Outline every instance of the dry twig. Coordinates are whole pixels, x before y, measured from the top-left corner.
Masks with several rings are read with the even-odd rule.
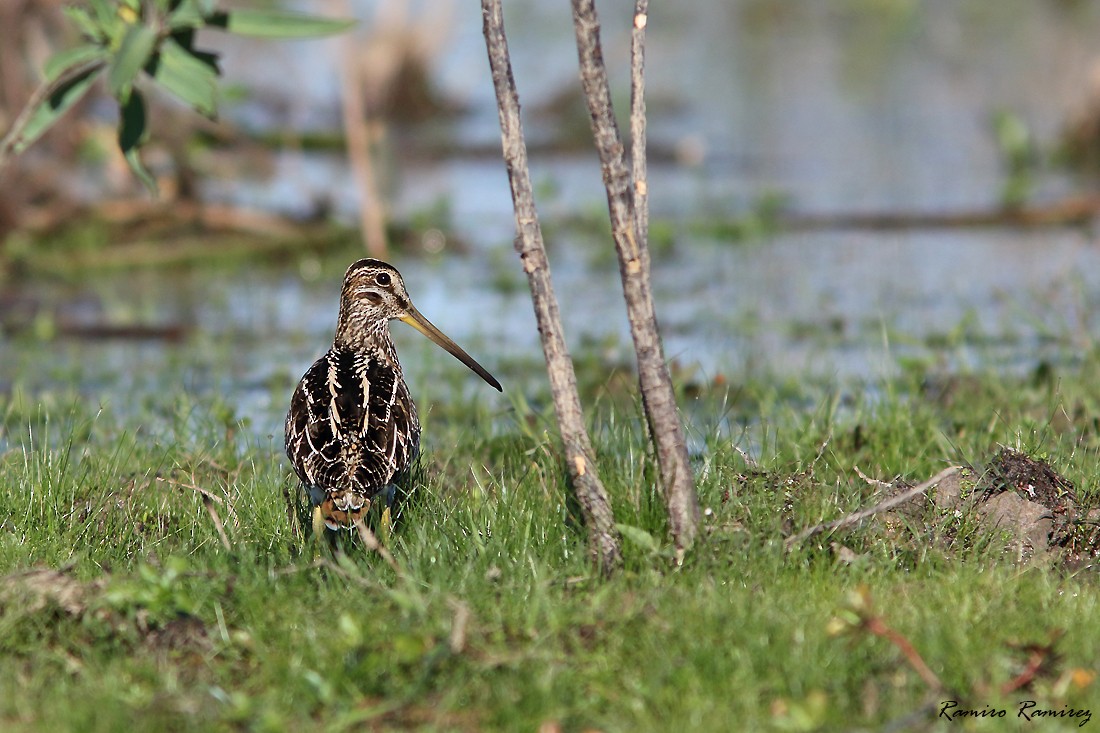
[[[370,550],[375,552],[380,555],[385,562],[394,570],[395,574],[399,577],[403,577],[403,572],[400,566],[392,555],[371,530],[370,530],[361,519],[355,522],[356,529],[365,546]]]
[[[1014,692],[1031,686],[1038,676],[1044,665],[1053,655],[1055,645],[1065,632],[1061,629],[1055,629],[1050,632],[1049,641],[1045,644],[1029,644],[1024,647],[1029,653],[1028,659],[1022,672],[1014,678],[1003,684],[1001,688],[1001,694],[1007,696]]]
[[[341,105],[348,157],[359,198],[361,234],[368,254],[373,257],[385,257],[387,249],[385,229],[385,213],[379,190],[368,131],[368,122],[372,111],[368,106],[363,86],[363,39],[350,32],[341,39]],[[343,0],[340,15],[352,17],[349,0]]]
[[[239,518],[231,502],[201,487],[196,484],[194,475],[192,474],[191,479],[191,483],[181,481],[174,479],[158,479],[176,487],[189,489],[199,494],[203,498],[204,502],[215,502],[225,506],[232,521],[234,527],[239,527],[240,523]]]
[[[911,642],[900,632],[888,625],[883,617],[875,612],[869,588],[861,585],[850,594],[846,610],[855,617],[846,619],[839,617],[830,622],[830,634],[850,633],[858,631],[864,631],[884,639],[898,648],[908,663],[934,693],[943,693],[946,689],[942,682],[926,663]]]
[[[470,611],[469,607],[465,602],[455,599],[450,599],[449,604],[454,611],[454,616],[449,641],[449,646],[452,653],[457,654],[462,653],[465,648],[466,642],[466,633],[470,615]]]
[[[945,688],[942,682],[926,663],[912,644],[903,634],[889,626],[881,616],[870,614],[862,620],[862,627],[870,633],[885,639],[897,647],[909,664],[933,691],[943,691]]]
[[[892,489],[894,484],[887,482],[869,477],[862,472],[858,465],[854,465],[853,468],[856,474],[868,484],[874,486],[887,489]]]
[[[837,520],[812,526],[789,538],[785,542],[785,548],[789,550],[806,539],[821,532],[831,531],[859,524],[865,519],[904,503],[926,491],[960,470],[960,466],[953,466],[943,470],[928,480],[918,485],[889,498],[873,506],[857,511]]]
[[[212,502],[204,496],[203,501],[204,505],[212,519],[224,549],[230,551],[232,547],[225,531],[222,521],[214,508]]]

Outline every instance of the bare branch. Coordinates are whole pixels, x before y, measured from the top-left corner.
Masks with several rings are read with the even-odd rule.
[[[856,474],[867,483],[870,485],[892,490],[894,484],[887,482],[869,477],[862,471],[858,465],[854,465],[853,468]]]
[[[650,284],[650,263],[644,227],[639,228],[630,173],[626,167],[624,148],[614,116],[608,79],[599,38],[599,23],[593,0],[572,0],[574,23],[582,85],[590,113],[594,140],[599,154],[607,196],[613,236],[619,260],[622,284],[637,360],[642,400],[656,452],[672,536],[680,555],[693,545],[701,514],[682,425],[680,421],[670,374],[664,357]],[[634,56],[634,76],[641,76],[641,35],[647,15],[635,15],[634,27],[638,48]],[[641,83],[634,85],[635,101],[632,106],[636,111],[640,105]],[[635,141],[635,155],[645,156],[640,133]]]
[[[648,260],[648,228],[649,219],[648,196],[646,138],[647,123],[645,97],[645,30],[648,23],[648,0],[635,0],[631,46],[631,156],[634,191],[634,216],[636,232],[639,241],[641,255]]]
[[[588,530],[590,551],[601,572],[608,573],[621,565],[621,552],[609,499],[596,471],[594,453],[584,424],[573,365],[567,349],[534,200],[527,160],[527,152],[520,117],[520,109],[504,30],[500,0],[482,0],[483,27],[498,107],[502,136],[502,145],[513,198],[517,231],[515,246],[528,279],[548,372],[549,380],[565,454],[567,471],[581,507]]]

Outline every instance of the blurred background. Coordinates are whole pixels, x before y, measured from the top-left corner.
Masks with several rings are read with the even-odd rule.
[[[681,383],[701,389],[767,376],[864,383],[910,369],[1030,371],[1084,359],[1100,332],[1093,322],[1100,296],[1100,253],[1094,227],[1100,208],[1100,5],[1084,0],[835,0],[696,0],[652,4],[647,37],[650,176],[654,288],[668,353]],[[126,407],[179,399],[178,386],[197,400],[221,400],[227,413],[277,442],[292,383],[330,343],[342,270],[370,247],[401,268],[417,307],[506,383],[539,378],[541,354],[524,278],[512,249],[513,217],[478,7],[450,1],[300,1],[282,7],[361,20],[352,34],[306,41],[241,40],[210,31],[198,44],[223,55],[221,116],[207,121],[169,98],[154,98],[146,163],[160,181],[160,199],[150,199],[117,153],[115,107],[95,94],[0,175],[0,387],[9,411],[46,399],[89,399]],[[632,358],[601,179],[579,88],[569,4],[542,0],[508,0],[504,9],[539,207],[573,356],[628,373]],[[5,0],[0,6],[0,121],[5,129],[35,87],[46,57],[77,39],[57,0]],[[399,350],[419,399],[484,388],[444,354],[398,326]],[[621,121],[627,109],[631,0],[600,1],[604,45]]]

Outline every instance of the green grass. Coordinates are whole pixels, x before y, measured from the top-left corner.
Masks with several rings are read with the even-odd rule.
[[[928,702],[938,700],[892,644],[866,633],[830,634],[830,621],[847,613],[851,593],[864,587],[884,620],[909,640],[944,683],[970,707],[1009,707],[1026,698],[1057,709],[1100,704],[1100,683],[1083,684],[1100,659],[1100,595],[1094,569],[1013,565],[994,541],[890,542],[873,527],[815,538],[787,554],[782,542],[791,532],[875,502],[874,489],[856,475],[920,481],[952,462],[985,463],[1003,443],[1045,459],[1077,486],[1083,505],[1097,504],[1100,374],[1093,357],[1071,370],[1021,379],[968,374],[926,390],[926,373],[855,389],[769,380],[736,385],[728,392],[704,385],[685,397],[702,504],[708,510],[699,546],[674,568],[638,406],[620,379],[598,380],[607,367],[581,364],[602,476],[625,530],[625,569],[607,581],[593,575],[556,451],[551,419],[538,388],[517,389],[510,411],[465,398],[447,402],[447,385],[430,388],[423,486],[390,544],[401,574],[362,549],[318,558],[293,534],[282,494],[292,481],[279,444],[235,427],[225,408],[170,392],[140,415],[98,408],[77,396],[43,398],[15,393],[0,403],[0,576],[0,728],[7,730],[357,730],[361,729],[532,730],[553,721],[564,731],[878,729],[912,715],[915,728],[1002,730],[1004,721],[937,722]],[[999,688],[1020,673],[1028,654],[1014,644],[1046,641],[1054,628],[1066,631],[1032,689],[1001,696]],[[61,576],[16,576],[31,568],[65,569]],[[1076,723],[1041,721],[1034,730],[1075,729]],[[225,526],[228,550],[220,539],[211,510]],[[206,506],[195,485],[218,497]],[[844,560],[833,541],[855,554]]]

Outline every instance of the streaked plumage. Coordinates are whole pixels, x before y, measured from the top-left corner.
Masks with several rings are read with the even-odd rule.
[[[316,528],[321,520],[330,529],[354,525],[381,495],[389,507],[397,484],[406,477],[419,449],[420,427],[389,330],[388,321],[402,319],[454,355],[499,391],[500,384],[468,355],[422,316],[411,303],[400,275],[392,266],[375,259],[363,259],[351,264],[345,276],[335,337],[331,349],[310,367],[293,393],[285,427],[285,445],[288,458],[313,503]]]

